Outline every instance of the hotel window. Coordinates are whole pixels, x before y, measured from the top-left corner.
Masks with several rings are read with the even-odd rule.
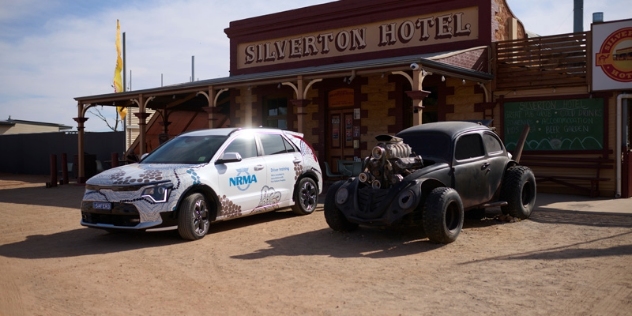
[[[282,129],[287,129],[287,104],[288,102],[286,98],[271,98],[265,100],[265,115],[263,124],[267,127],[277,128]]]

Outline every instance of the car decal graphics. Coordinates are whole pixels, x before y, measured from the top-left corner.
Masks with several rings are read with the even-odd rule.
[[[258,206],[262,206],[274,204],[279,203],[281,199],[281,193],[277,191],[272,187],[270,187],[266,185],[262,188],[261,192],[260,201],[258,205]]]
[[[238,172],[237,176],[229,179],[229,185],[231,186],[235,186],[241,191],[245,191],[249,188],[252,183],[257,183],[257,180],[256,175],[250,175],[248,171],[248,168],[240,168],[236,169]]]
[[[294,180],[296,181],[303,172],[303,167],[299,162],[295,162],[294,170],[295,172],[295,176]]]
[[[259,173],[253,170],[250,174],[251,166],[238,167],[228,174],[229,178],[217,183],[222,177],[211,178],[207,177],[207,172],[215,172],[215,168],[207,170],[203,169],[209,163],[201,163],[196,165],[174,164],[131,164],[96,175],[89,180],[90,188],[84,192],[84,202],[106,202],[126,204],[125,208],[135,207],[140,217],[139,230],[159,225],[162,221],[161,213],[177,211],[184,196],[191,188],[202,185],[212,185],[217,194],[216,198],[218,209],[214,220],[227,220],[247,215],[273,211],[293,204],[291,199],[282,200],[284,194],[277,190],[279,186],[292,185],[292,174],[295,182],[308,171],[316,170],[320,174],[317,158],[312,147],[301,138],[288,137],[301,151],[294,153],[293,173],[289,163],[268,169],[268,173]],[[158,203],[148,198],[141,197],[143,190],[152,185],[169,182],[172,184],[167,202]],[[230,199],[233,193],[254,191],[255,196],[248,194],[252,198],[256,198],[256,190],[260,190],[259,201],[256,207],[249,206],[247,210]],[[92,212],[93,203],[84,203],[81,210]],[[259,180],[266,182],[261,184]]]
[[[112,180],[112,183],[113,185],[122,184],[123,177],[127,174],[126,173],[122,171],[118,171],[110,176],[110,180]]]
[[[174,177],[176,178],[177,182],[177,183],[173,189],[173,191],[175,191],[179,190],[181,183],[180,177],[179,176],[177,172],[177,169],[173,169]]]
[[[188,169],[186,172],[191,175],[191,177],[193,181],[193,185],[199,184],[200,182],[200,178],[196,172],[192,169]]]
[[[156,181],[159,181],[163,179],[162,170],[146,170],[137,177],[139,178],[133,178],[130,176],[125,177],[125,173],[122,172],[114,174],[110,177],[114,180],[113,184],[117,185],[122,184],[137,184],[148,183]]]
[[[101,195],[106,201],[110,202],[110,201],[107,195],[106,195],[99,190],[85,190],[87,191],[83,194],[92,194],[92,193]]]
[[[281,199],[281,193],[277,191],[272,187],[264,186],[261,191],[260,201],[257,207],[254,208],[251,214],[267,212],[274,210],[279,208],[279,203]]]
[[[252,214],[255,214],[267,212],[280,208],[279,207],[278,203],[273,205],[259,206],[253,209],[254,210],[250,213]]]
[[[221,211],[222,215],[226,217],[226,219],[235,218],[241,216],[242,214],[241,206],[237,205],[234,203],[224,195],[220,197]]]
[[[164,203],[156,203],[147,198],[140,198],[140,194],[141,190],[131,191],[116,191],[106,188],[94,190],[86,190],[83,199],[87,201],[103,201],[133,204],[139,212],[141,223],[150,222],[161,222],[160,212],[173,211],[177,211],[177,198],[189,187],[200,183],[200,179],[199,175],[195,170],[207,164],[200,164],[183,169],[171,166],[159,167],[155,165],[151,166],[152,170],[144,170],[139,174],[133,176],[123,171],[118,171],[106,176],[108,185],[140,185],[157,181],[172,179],[174,186],[170,192],[168,202]],[[167,175],[172,172],[174,175]],[[187,174],[188,176],[180,177]]]
[[[305,173],[309,169],[314,169],[310,166],[318,165],[318,159],[312,147],[300,137],[292,137],[292,141],[298,146],[299,146],[301,155],[302,155],[303,161],[302,163],[295,163],[295,169],[296,173],[295,180],[298,180],[301,174]]]
[[[286,182],[287,181],[286,177],[286,173],[290,171],[289,167],[281,167],[279,168],[270,168],[269,175],[269,179],[270,183]]]
[[[317,157],[312,148],[302,137],[299,137],[295,136],[294,138],[300,142],[299,146],[302,154],[305,158],[308,157],[312,158],[315,161],[317,161]]]

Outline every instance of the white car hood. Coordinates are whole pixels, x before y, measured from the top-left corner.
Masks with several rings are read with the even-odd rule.
[[[141,164],[135,163],[106,170],[94,176],[87,180],[86,184],[99,186],[128,185],[148,184],[158,182],[162,182],[166,180],[172,180],[176,178],[175,174],[179,174],[186,173],[187,170],[201,165],[181,164]]]

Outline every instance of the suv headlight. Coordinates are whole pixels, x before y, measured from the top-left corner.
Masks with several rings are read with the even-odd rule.
[[[172,188],[172,183],[163,183],[159,184],[145,188],[142,192],[141,197],[147,197],[157,203],[163,203],[168,201],[169,193]]]

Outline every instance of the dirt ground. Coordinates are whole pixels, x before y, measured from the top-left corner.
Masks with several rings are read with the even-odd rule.
[[[46,178],[0,175],[0,315],[365,315],[632,315],[632,212],[612,213],[567,210],[540,203],[529,220],[513,222],[498,221],[499,210],[490,210],[484,220],[466,220],[464,229],[456,242],[448,245],[431,244],[417,229],[397,230],[361,229],[351,233],[337,233],[327,227],[321,207],[310,216],[295,216],[289,210],[269,213],[212,225],[210,234],[196,242],[184,242],[174,231],[139,234],[112,234],[80,226],[79,206],[84,187],[74,184],[45,189]],[[620,200],[622,208],[632,210],[631,200]]]

